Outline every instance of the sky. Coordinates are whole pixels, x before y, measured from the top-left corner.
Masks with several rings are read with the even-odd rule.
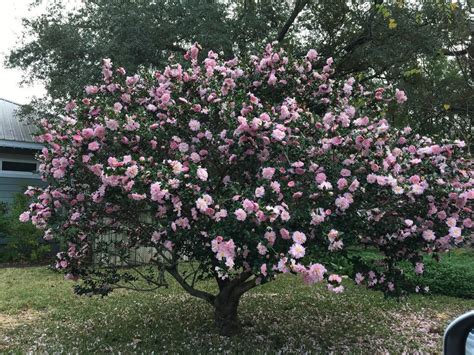
[[[19,70],[5,68],[4,61],[6,56],[11,48],[15,47],[18,38],[22,31],[21,17],[31,16],[28,10],[28,5],[32,0],[1,0],[0,23],[0,98],[6,99],[21,104],[28,103],[32,96],[41,96],[45,93],[45,89],[40,83],[30,86],[20,86],[20,82],[22,78],[22,72]]]

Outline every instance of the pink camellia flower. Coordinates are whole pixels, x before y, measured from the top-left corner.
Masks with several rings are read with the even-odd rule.
[[[22,222],[26,222],[30,220],[30,212],[26,211],[28,212],[24,212],[20,214],[19,219]]]
[[[195,43],[191,48],[189,51],[189,55],[191,59],[196,60],[198,57],[200,46]]]
[[[166,92],[161,96],[160,100],[161,99],[162,104],[165,104],[169,103],[169,102],[171,98],[170,94],[167,92]]]
[[[107,119],[105,122],[107,128],[114,131],[118,129],[118,125],[119,126],[117,121],[113,119]]]
[[[278,141],[282,141],[285,138],[286,134],[286,133],[278,129],[274,129],[276,130],[273,130],[272,135],[273,138]]]
[[[417,262],[415,266],[415,273],[418,274],[422,274],[424,271],[424,264],[420,262]]]
[[[193,152],[192,154],[191,152],[190,159],[195,163],[196,163],[200,162],[201,158],[200,155],[195,152]]]
[[[386,90],[383,88],[377,88],[375,91],[375,96],[376,100],[380,100],[379,101],[383,99],[383,92]]]
[[[342,178],[337,181],[337,185],[339,190],[342,190],[347,187],[348,184],[346,179]]]
[[[163,200],[166,196],[167,195],[167,191],[161,189],[161,184],[160,182],[156,182],[150,185],[150,190],[151,200],[154,201],[158,201],[156,202],[161,203],[165,202]]]
[[[353,192],[357,190],[359,188],[360,184],[358,180],[356,179],[355,178],[349,187],[349,191]]]
[[[316,176],[316,181],[319,185],[320,184],[326,181],[327,177],[326,178],[326,174],[322,173],[318,173]]]
[[[277,79],[275,75],[275,71],[272,71],[270,74],[268,81],[267,81],[270,86],[274,86],[277,82]]]
[[[275,168],[269,167],[267,167],[262,169],[262,177],[265,179],[271,180],[275,172]]]
[[[189,128],[193,131],[198,131],[200,128],[200,122],[194,119],[193,119],[191,120],[190,120],[189,124]]]
[[[154,231],[151,238],[151,241],[155,243],[159,242],[160,238],[161,240],[162,232]]]
[[[280,193],[280,189],[281,185],[276,181],[272,181],[270,185],[271,185],[272,190],[276,193]]]
[[[450,217],[446,219],[446,225],[450,227],[452,227],[456,226],[457,222],[456,218]]]
[[[428,229],[424,231],[423,231],[422,235],[425,240],[428,241],[432,241],[436,239],[435,233],[432,230]]]
[[[463,226],[467,228],[472,228],[474,225],[474,224],[471,218],[467,218],[463,220]]]
[[[133,194],[129,194],[129,198],[133,199],[134,200],[142,200],[146,199],[146,194],[131,193]]]
[[[317,59],[318,58],[318,54],[316,50],[315,49],[311,49],[307,52],[306,57],[309,61],[313,61]]]
[[[321,282],[324,278],[324,274],[328,271],[327,270],[322,264],[317,263],[315,264],[311,264],[305,276],[305,279],[306,283],[313,284],[317,282]]]
[[[444,211],[440,211],[439,213],[438,211],[437,217],[441,220],[445,220],[447,216],[446,212]]]
[[[350,200],[344,196],[339,196],[335,201],[335,205],[342,211],[344,211],[349,208],[350,204]]]
[[[89,143],[88,145],[88,149],[91,151],[97,151],[100,147],[99,143],[94,141],[94,142]]]
[[[119,113],[122,110],[123,106],[120,102],[116,102],[113,106],[114,110],[115,113]]]
[[[355,280],[354,281],[359,285],[364,281],[365,277],[360,273],[356,273],[355,278]]]
[[[209,204],[207,200],[201,197],[196,200],[196,206],[199,210],[200,211],[204,213],[207,212],[207,211]]]
[[[357,126],[364,126],[368,125],[369,121],[369,118],[366,116],[359,118],[354,121],[354,125]]]
[[[175,175],[179,175],[182,171],[183,173],[183,165],[179,162],[175,160],[173,161],[169,161],[170,166],[171,165],[173,172]]]
[[[132,179],[136,177],[138,173],[138,169],[137,165],[133,165],[129,167],[128,167],[126,171],[125,175]]]
[[[99,90],[99,88],[97,86],[89,85],[85,87],[85,92],[88,94],[96,94]]]
[[[392,187],[392,191],[395,193],[393,194],[400,195],[404,193],[404,189],[400,186],[396,186]]]
[[[454,226],[449,228],[449,235],[454,238],[456,239],[461,237],[462,229],[458,227]]]
[[[377,180],[377,176],[373,174],[369,174],[368,176],[367,174],[367,182],[373,184],[371,183],[375,183]]]
[[[295,259],[299,259],[305,256],[305,248],[300,244],[295,243],[295,244],[292,245],[289,250],[289,254],[295,258]]]
[[[339,234],[339,232],[337,230],[333,229],[331,229],[328,234],[328,239],[332,242],[333,242],[338,238]]]
[[[419,195],[423,194],[423,193],[425,189],[423,185],[419,184],[415,184],[411,186],[411,190],[415,195]]]
[[[396,88],[395,98],[396,96],[397,103],[401,104],[407,101],[407,97],[404,91],[397,89]]]
[[[281,220],[286,222],[286,221],[290,220],[291,217],[290,216],[289,212],[285,210],[283,210],[282,212],[281,210],[280,216]]]
[[[263,276],[267,276],[267,266],[266,264],[262,264],[260,270],[260,271]]]
[[[170,251],[172,251],[174,246],[174,243],[172,241],[168,240],[166,240],[163,244],[166,249]]]
[[[347,169],[342,169],[340,173],[342,175],[340,176],[347,177],[351,176],[351,171]]]
[[[255,191],[255,196],[258,198],[262,198],[264,196],[265,192],[265,188],[262,186],[258,187],[257,187]]]
[[[94,136],[94,130],[91,128],[86,128],[81,131],[82,137],[86,139],[90,138]]]
[[[270,243],[268,244],[273,245],[275,243],[276,239],[276,233],[273,231],[267,231],[266,233],[265,231],[264,238]]]
[[[306,235],[304,233],[297,231],[293,233],[292,238],[295,243],[300,244],[304,244],[306,241]]]
[[[247,214],[243,209],[239,208],[234,213],[237,219],[237,220],[241,221],[245,221],[247,217]]]
[[[281,228],[283,229],[279,229],[281,230],[279,231],[282,238],[283,239],[290,239],[290,234],[288,230],[284,228]]]
[[[189,149],[189,145],[186,143],[183,142],[178,145],[178,150],[182,153],[186,153]]]
[[[208,173],[206,169],[204,168],[198,168],[197,171],[197,175],[199,179],[203,181],[207,181],[208,179]]]
[[[259,254],[262,255],[266,255],[268,251],[268,250],[262,243],[258,243],[257,248]]]
[[[99,138],[103,138],[105,136],[106,132],[106,131],[104,127],[105,126],[99,125],[95,127],[94,132],[94,136]]]
[[[126,77],[126,82],[127,86],[132,86],[136,84],[139,80],[139,76],[137,75],[132,76]]]

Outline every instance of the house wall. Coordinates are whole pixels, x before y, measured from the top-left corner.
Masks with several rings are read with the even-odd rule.
[[[23,149],[0,149],[0,201],[12,204],[15,193],[22,193],[26,190],[27,186],[43,186],[44,184],[38,174],[23,172],[6,171],[2,170],[2,161],[33,162],[37,162],[34,157],[36,151],[32,151]]]

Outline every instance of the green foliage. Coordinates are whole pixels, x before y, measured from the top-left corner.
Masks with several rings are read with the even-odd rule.
[[[0,246],[0,262],[37,262],[42,260],[51,253],[51,246],[42,242],[42,233],[38,230],[30,223],[21,223],[18,216],[28,207],[28,197],[22,194],[17,194],[12,205],[8,207],[4,205],[0,207],[0,238],[3,242]]]
[[[413,281],[427,286],[432,294],[439,294],[449,296],[474,299],[474,249],[463,249],[453,251],[448,254],[442,256],[439,263],[431,258],[425,258],[425,271],[422,278],[418,277],[411,273],[407,277]]]
[[[415,274],[414,270],[407,263],[405,266],[407,283],[408,282],[414,286],[418,285],[421,288],[428,287],[428,293],[470,299],[474,299],[474,249],[467,247],[463,249],[453,250],[446,254],[440,256],[439,261],[429,255],[424,258],[424,273],[420,276]],[[352,251],[351,256],[356,256],[366,261],[380,259],[380,254],[374,250],[364,250],[358,249]],[[338,264],[341,269],[340,273],[352,274],[352,266],[339,261]]]

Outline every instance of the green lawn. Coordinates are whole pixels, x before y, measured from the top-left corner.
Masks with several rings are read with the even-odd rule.
[[[241,335],[230,339],[218,336],[212,325],[212,310],[202,301],[187,296],[173,283],[170,288],[151,293],[139,293],[121,290],[105,298],[80,297],[73,294],[71,282],[63,280],[62,276],[40,267],[28,268],[0,268],[0,352],[83,353],[97,352],[148,353],[220,353],[225,352],[236,353],[277,352],[292,353],[333,351],[362,353],[388,351],[398,353],[405,351],[440,352],[443,330],[450,320],[466,311],[474,309],[474,300],[470,300],[443,296],[412,296],[404,302],[384,298],[382,294],[349,285],[345,293],[338,295],[328,293],[322,286],[307,287],[294,276],[283,276],[274,282],[255,289],[243,298],[239,314],[245,325]]]

